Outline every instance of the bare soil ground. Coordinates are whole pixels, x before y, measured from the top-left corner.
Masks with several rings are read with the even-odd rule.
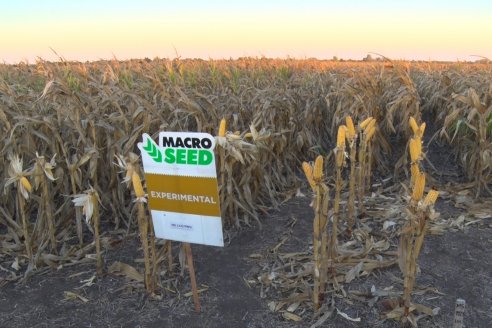
[[[162,300],[156,300],[146,296],[141,285],[128,283],[125,277],[108,274],[94,280],[92,285],[83,287],[83,281],[92,277],[95,271],[93,262],[34,275],[25,285],[11,283],[3,286],[0,292],[0,327],[236,327],[305,327],[313,324],[308,317],[299,322],[286,321],[281,314],[270,311],[268,306],[269,298],[260,298],[260,289],[250,286],[246,281],[256,278],[261,271],[258,260],[250,257],[252,253],[267,258],[294,217],[298,221],[291,229],[288,240],[276,251],[306,251],[311,241],[312,210],[309,206],[309,198],[293,198],[264,220],[261,231],[256,227],[241,231],[232,237],[231,244],[224,248],[219,248],[194,245],[193,249],[199,287],[207,289],[200,294],[202,313],[195,314],[191,298],[183,295],[191,289],[187,277],[170,279],[167,284],[180,293],[165,293]],[[435,291],[414,297],[416,301],[431,307],[441,307],[440,315],[420,320],[419,327],[450,327],[453,317],[455,299],[464,298],[467,303],[465,318],[466,327],[492,327],[492,258],[490,254],[492,239],[491,219],[485,219],[480,224],[467,227],[464,231],[448,232],[441,236],[426,236],[425,247],[419,260],[421,272],[418,277],[416,290],[422,290],[428,287]],[[361,317],[361,322],[351,322],[336,313],[324,323],[322,327],[400,327],[400,322],[381,320],[382,306],[379,302],[370,307],[367,302],[337,299],[337,308],[352,317]],[[387,269],[376,271],[367,278],[358,279],[345,286],[346,290],[370,290],[371,286],[381,289],[393,286],[395,290],[402,290],[399,270],[396,265]],[[134,260],[141,257],[136,236],[130,235],[126,239],[108,243],[104,254],[107,266],[116,260],[140,267]],[[436,207],[445,215],[455,215],[458,211],[442,201]],[[73,292],[83,297],[86,302],[79,298],[72,299],[64,292]]]

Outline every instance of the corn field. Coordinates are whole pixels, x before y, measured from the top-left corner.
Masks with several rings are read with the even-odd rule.
[[[218,151],[218,177],[223,223],[227,230],[260,223],[260,217],[294,195],[305,182],[301,171],[302,163],[321,155],[325,160],[317,163],[327,168],[324,180],[336,181],[338,199],[344,176],[335,168],[343,166],[344,156],[355,162],[355,146],[363,143],[367,156],[364,168],[366,175],[357,177],[355,165],[350,170],[350,226],[355,225],[355,181],[390,178],[397,182],[413,176],[407,149],[413,137],[408,122],[412,119],[434,126],[429,140],[449,145],[477,197],[492,195],[492,65],[463,63],[343,62],[308,60],[278,60],[245,58],[237,60],[159,60],[104,61],[87,63],[65,62],[52,63],[40,60],[36,64],[0,65],[0,191],[0,239],[2,256],[25,254],[24,262],[29,268],[52,267],[83,257],[89,240],[84,237],[88,230],[97,235],[105,231],[133,231],[145,215],[140,193],[128,188],[131,179],[135,184],[142,174],[136,145],[144,132],[155,137],[161,131],[198,131],[220,136]],[[360,122],[371,117],[377,124],[371,131],[370,144],[362,135],[358,143],[354,133],[349,140],[350,154],[345,155],[337,139],[341,125],[345,123],[355,131],[352,122]],[[310,185],[317,194],[317,219],[324,230],[328,223],[320,219],[321,213],[327,211],[323,198],[328,189],[318,174],[317,183]],[[337,232],[330,238],[318,230],[314,232],[319,244],[336,241]],[[322,262],[320,254],[319,267],[330,267],[333,262]],[[359,207],[364,193],[358,189]],[[98,271],[104,266],[98,256]]]

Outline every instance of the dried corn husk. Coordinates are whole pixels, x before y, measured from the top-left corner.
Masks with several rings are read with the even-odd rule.
[[[375,125],[369,125],[366,130],[365,133],[365,141],[366,143],[370,142],[371,138],[372,138],[376,131],[376,129]],[[371,121],[374,122],[375,122],[375,120]]]
[[[421,138],[423,138],[424,132],[425,132],[426,124],[424,121],[420,126],[419,129],[418,136]]]

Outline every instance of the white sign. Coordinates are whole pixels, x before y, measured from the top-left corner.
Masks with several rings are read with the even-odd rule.
[[[158,144],[147,134],[143,133],[143,142],[138,144],[142,157],[150,209],[156,237],[176,241],[217,246],[223,246],[222,222],[221,218],[217,183],[216,168],[214,152],[215,140],[210,134],[204,133],[180,132],[160,132]]]

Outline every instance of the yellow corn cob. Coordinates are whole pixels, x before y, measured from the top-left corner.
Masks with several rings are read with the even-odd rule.
[[[345,141],[346,133],[347,129],[345,125],[341,125],[338,129],[337,140],[337,147],[343,151],[343,150],[345,147]]]
[[[132,177],[132,182],[136,197],[139,198],[144,197],[144,192],[139,175],[135,172],[133,172]]]
[[[346,124],[346,129],[347,127],[346,134],[348,139],[352,140],[356,135],[356,133],[352,118],[350,116],[346,116],[345,118]]]
[[[220,137],[224,137],[225,136],[226,128],[226,120],[223,118],[220,123],[218,136]]]
[[[367,144],[370,141],[374,134],[376,130],[374,123],[373,125],[367,127],[366,131],[365,129],[365,135],[366,133],[365,140]],[[375,121],[376,120],[372,121],[375,122]]]
[[[313,178],[315,182],[320,182],[323,175],[323,156],[319,155],[316,159],[314,164],[313,177]]]
[[[364,130],[365,133],[367,134],[368,131],[374,127],[375,127],[376,121],[374,118],[372,118],[365,127]]]
[[[411,161],[414,162],[415,162],[419,159],[421,155],[422,149],[421,139],[419,137],[415,137],[410,140],[410,145],[409,143]]]
[[[366,127],[370,122],[370,120],[371,122],[373,118],[371,117],[366,118],[364,121],[361,122],[359,126],[360,126],[360,128],[364,130]]]
[[[426,126],[426,124],[427,123],[423,122],[420,127],[419,130],[419,137],[422,138],[424,134]]]
[[[424,206],[428,206],[433,205],[436,201],[439,194],[439,192],[435,190],[430,190],[424,200]]]
[[[425,175],[424,173],[420,173],[415,181],[415,185],[414,186],[412,195],[412,199],[417,202],[422,198],[425,186]]]
[[[416,179],[420,174],[420,172],[418,164],[414,162],[414,163],[411,164],[411,179],[412,185],[416,180]]]
[[[312,168],[310,164],[306,162],[303,162],[302,165],[303,170],[305,174],[309,184],[313,190],[315,190],[316,184],[314,180],[313,179],[313,172]]]
[[[409,122],[409,124],[415,136],[418,136],[419,134],[419,128],[416,121],[413,117],[410,117]]]
[[[29,192],[33,191],[32,190],[32,187],[30,183],[27,178],[23,176],[24,177],[21,177],[20,181],[24,188]]]

